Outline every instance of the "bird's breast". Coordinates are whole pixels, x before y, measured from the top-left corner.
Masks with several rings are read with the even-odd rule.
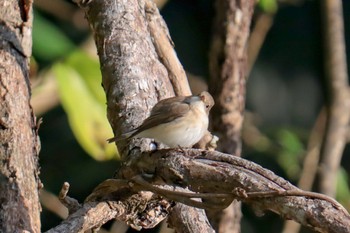
[[[208,118],[205,112],[200,109],[190,109],[184,116],[180,117],[173,121],[167,123],[161,124],[146,130],[136,136],[141,137],[153,138],[157,141],[159,141],[171,147],[179,147],[177,146],[186,147],[191,147],[201,139],[206,131],[208,127]]]

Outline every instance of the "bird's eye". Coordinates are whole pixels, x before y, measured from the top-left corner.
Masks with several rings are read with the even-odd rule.
[[[211,106],[207,105],[206,104],[206,108],[209,108]]]

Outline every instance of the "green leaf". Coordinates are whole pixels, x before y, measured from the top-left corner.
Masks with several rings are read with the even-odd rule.
[[[104,160],[113,158],[116,154],[115,150],[115,146],[106,142],[106,139],[113,135],[106,118],[106,107],[93,95],[81,74],[68,64],[58,63],[53,66],[53,70],[58,82],[58,87],[62,105],[66,112],[67,113],[70,125],[75,136],[82,147],[94,158],[98,160]],[[96,79],[101,80],[97,75]],[[99,86],[101,90],[103,89]]]
[[[33,29],[33,54],[36,58],[41,59],[47,61],[51,61],[55,59],[59,58],[65,55],[75,48],[74,44],[69,40],[67,36],[63,33],[53,24],[40,15],[36,10],[34,14]]]
[[[278,4],[277,0],[260,0],[258,4],[259,6],[264,12],[272,14],[276,13],[278,9]]]
[[[348,210],[350,210],[350,189],[348,183],[348,174],[344,168],[340,168],[337,175],[337,192],[336,196],[340,203]]]
[[[277,136],[277,140],[278,142],[282,147],[277,159],[279,163],[283,168],[286,172],[289,178],[293,179],[297,179],[302,169],[300,164],[300,160],[304,150],[304,147],[302,143],[296,134],[288,130],[284,129],[278,132]]]

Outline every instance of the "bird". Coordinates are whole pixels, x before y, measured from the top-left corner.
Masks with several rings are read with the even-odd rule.
[[[122,135],[122,137],[127,139],[136,138],[149,138],[153,139],[157,142],[161,142],[171,148],[181,147],[182,148],[190,148],[202,138],[208,129],[209,119],[209,110],[213,107],[214,103],[213,97],[208,92],[204,91],[198,95],[186,96],[178,96],[165,99],[158,102],[152,109],[149,117],[145,119],[141,125],[132,131]],[[119,140],[116,137],[108,139],[108,142],[118,141]]]

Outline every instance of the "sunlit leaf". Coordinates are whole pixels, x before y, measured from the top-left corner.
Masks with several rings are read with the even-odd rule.
[[[89,89],[89,90],[94,96],[101,104],[105,105],[106,101],[105,94],[101,86],[101,79],[102,79],[101,75],[100,66],[98,60],[91,57],[82,51],[77,50],[71,54],[67,59],[65,63],[70,65],[72,67],[83,77],[84,81]]]
[[[106,110],[105,105],[101,104],[94,95],[93,95],[83,77],[77,71],[67,64],[59,63],[54,65],[53,70],[57,78],[60,96],[62,105],[68,116],[69,122],[73,132],[81,145],[91,156],[98,160],[103,160],[112,158],[116,154],[115,150],[115,146],[106,142],[106,139],[112,135],[112,132],[106,118]],[[100,80],[99,76],[94,78]]]

